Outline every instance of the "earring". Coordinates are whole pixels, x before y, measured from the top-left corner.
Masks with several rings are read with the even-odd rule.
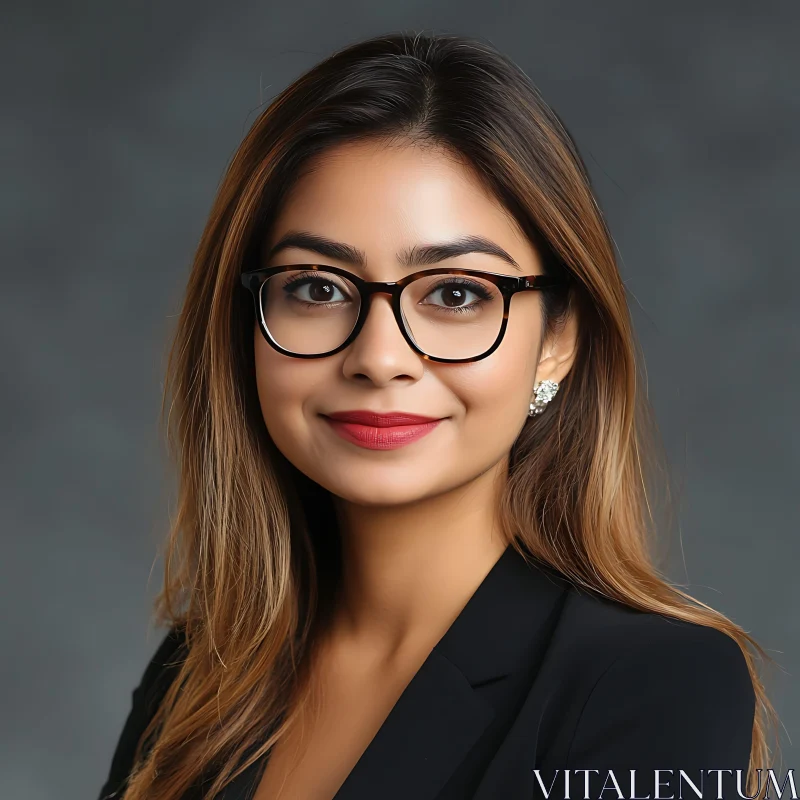
[[[536,399],[531,401],[528,414],[529,417],[540,414],[544,411],[546,406],[553,398],[557,392],[559,384],[555,381],[550,380],[546,380],[537,383],[534,387],[534,391]]]

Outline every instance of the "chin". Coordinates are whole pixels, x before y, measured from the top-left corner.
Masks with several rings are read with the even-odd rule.
[[[407,470],[405,475],[381,476],[381,470],[372,469],[361,475],[361,470],[353,470],[334,476],[322,475],[313,479],[333,494],[343,500],[356,505],[371,507],[397,506],[414,503],[440,493],[435,485],[437,481],[430,479],[423,483],[419,479],[419,470]]]

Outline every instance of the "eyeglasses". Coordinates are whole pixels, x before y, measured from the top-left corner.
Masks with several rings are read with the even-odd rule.
[[[564,287],[570,279],[539,275],[511,276],[466,269],[430,269],[409,274],[397,281],[371,283],[341,268],[312,264],[300,264],[247,270],[241,274],[241,283],[253,295],[257,322],[267,342],[282,354],[299,358],[319,358],[335,354],[353,342],[365,323],[371,295],[389,293],[395,318],[404,337],[412,349],[425,359],[448,363],[473,362],[489,356],[500,345],[507,326],[511,298],[516,292]]]

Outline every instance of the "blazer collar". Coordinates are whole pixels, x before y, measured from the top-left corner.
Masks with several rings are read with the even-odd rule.
[[[540,656],[567,587],[565,579],[530,555],[527,561],[509,545],[406,687],[382,725],[336,794],[334,800],[398,799],[433,800],[449,778],[496,716],[496,708],[480,687],[529,666]],[[222,792],[222,800],[247,800],[252,796],[264,759],[250,766]]]

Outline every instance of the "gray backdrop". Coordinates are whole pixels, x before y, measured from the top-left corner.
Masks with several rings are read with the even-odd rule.
[[[781,664],[765,676],[789,738],[800,735],[798,602],[794,588],[798,555],[798,348],[797,178],[800,111],[798,3],[694,2],[444,2],[140,3],[114,2],[4,4],[0,50],[3,54],[3,251],[0,302],[2,389],[0,616],[0,797],[30,800],[96,798],[137,681],[161,634],[148,626],[149,605],[161,578],[154,551],[166,529],[174,486],[157,425],[165,349],[192,255],[225,165],[265,101],[331,50],[368,35],[406,27],[486,37],[521,64],[571,129],[589,164],[615,239],[649,370],[649,389],[679,482],[680,542],[671,577],[753,633]],[[786,737],[783,767],[800,767]]]

